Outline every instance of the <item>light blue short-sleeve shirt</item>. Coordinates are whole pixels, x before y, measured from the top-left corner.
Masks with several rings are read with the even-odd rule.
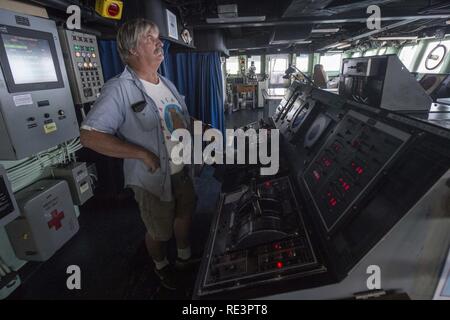
[[[130,67],[126,66],[124,71],[118,76],[109,80],[103,87],[100,97],[98,98],[82,124],[82,128],[87,128],[114,135],[125,141],[135,144],[147,149],[159,157],[161,167],[152,174],[142,160],[132,159],[124,159],[124,170],[125,186],[137,186],[145,189],[157,196],[163,201],[173,201],[171,185],[169,156],[165,144],[162,125],[160,119],[159,112],[152,97],[148,96],[141,82],[134,71]],[[181,106],[186,122],[189,127],[190,119],[185,102],[172,83],[166,78],[159,76],[161,80],[171,91]],[[138,111],[132,109],[133,104],[141,106]]]

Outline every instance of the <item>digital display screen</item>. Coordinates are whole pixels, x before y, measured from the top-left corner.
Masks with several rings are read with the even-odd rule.
[[[8,34],[1,34],[2,39],[14,82],[16,85],[38,83],[57,82],[58,78],[49,43],[47,39],[31,38]]]

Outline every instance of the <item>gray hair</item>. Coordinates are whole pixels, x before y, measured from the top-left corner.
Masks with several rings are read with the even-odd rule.
[[[140,18],[128,21],[122,25],[119,29],[117,33],[117,46],[119,54],[122,60],[125,64],[127,63],[130,55],[130,50],[136,48],[138,44],[139,39],[150,29],[154,29],[158,30],[158,26],[153,22],[149,20]]]

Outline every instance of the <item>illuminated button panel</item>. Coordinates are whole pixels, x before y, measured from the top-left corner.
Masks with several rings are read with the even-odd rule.
[[[398,152],[409,137],[408,134],[355,112],[351,110],[344,118],[306,170],[304,176],[304,180],[316,207],[320,214],[321,219],[327,231],[331,231],[345,215],[357,202],[364,192],[375,180]]]
[[[279,242],[276,242],[271,245],[265,246],[258,248],[258,271],[262,272],[275,270],[279,270],[295,266],[315,263],[315,259],[305,238],[300,237]]]
[[[103,78],[99,71],[99,65],[98,52],[94,37],[90,35],[78,36],[72,34],[73,48],[73,53],[82,87],[82,93],[85,98],[95,97],[100,93],[100,89],[103,84]]]
[[[69,55],[72,63],[69,74],[72,90],[76,104],[88,103],[95,101],[100,94],[104,82],[99,54],[98,46],[96,37],[94,35],[68,30],[64,30],[64,32],[66,43],[65,49]]]
[[[317,262],[308,240],[305,236],[300,236],[291,239],[270,243],[246,250],[231,252],[216,256],[212,259],[209,270],[206,283],[210,285],[230,281],[240,281],[246,278],[248,279],[253,278],[267,274],[272,274],[295,268],[315,267]]]

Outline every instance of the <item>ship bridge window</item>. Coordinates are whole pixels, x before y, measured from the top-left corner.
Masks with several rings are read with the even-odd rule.
[[[417,72],[422,73],[435,73],[446,72],[443,69],[445,64],[445,60],[446,60],[450,50],[450,39],[441,42],[437,41],[433,41],[429,43],[423,56]],[[445,51],[443,47],[434,50],[439,44],[443,45],[446,49]],[[428,64],[428,67],[431,69],[426,69]]]
[[[249,70],[252,60],[254,63],[254,65],[256,69],[255,72],[256,74],[260,74],[261,72],[261,56],[249,56],[247,60],[247,70]]]
[[[364,57],[371,56],[373,56],[377,55],[378,49],[370,49],[372,50],[368,50],[364,53]]]
[[[387,47],[383,47],[381,48],[380,48],[377,54],[380,55],[385,55],[388,48]]]
[[[288,55],[274,55],[276,56],[271,56],[269,59],[269,64],[270,80],[269,84],[272,85],[282,85],[284,86],[288,84],[288,83],[283,77],[287,68],[289,63],[289,59]]]
[[[226,59],[226,70],[227,74],[233,75],[237,75],[239,71],[239,63],[237,55]]]
[[[300,71],[304,72],[308,72],[309,70],[309,55],[307,54],[301,54],[296,56],[296,66]]]
[[[399,55],[399,58],[408,70],[411,71],[413,66],[413,61],[414,55],[417,49],[417,45],[407,45],[402,48]]]
[[[247,60],[247,70],[249,70],[251,65],[252,65],[252,60],[255,64],[255,68],[256,68],[255,72],[256,74],[260,74],[261,72],[261,56],[249,56]]]
[[[342,54],[340,53],[336,53],[332,54],[326,54],[321,56],[320,59],[320,64],[323,65],[325,71],[328,72],[339,72],[341,68]]]

